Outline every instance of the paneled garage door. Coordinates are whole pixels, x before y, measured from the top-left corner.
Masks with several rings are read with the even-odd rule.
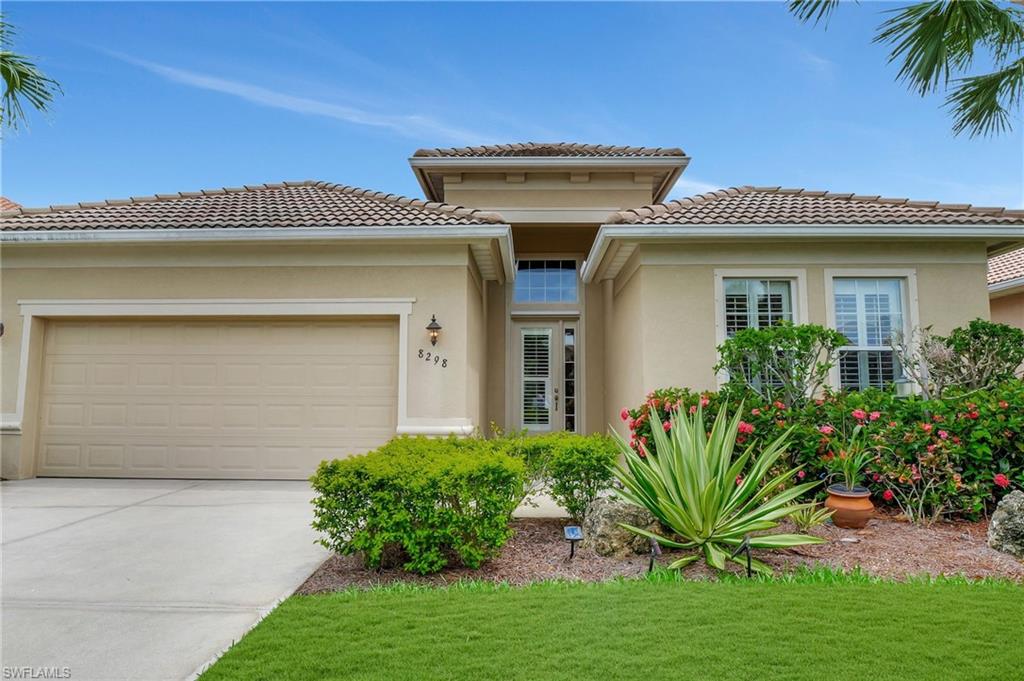
[[[381,320],[239,321],[177,320],[173,321],[49,321],[45,333],[37,475],[50,476],[224,478],[306,478],[321,460],[366,451],[386,441],[396,429],[398,322]]]

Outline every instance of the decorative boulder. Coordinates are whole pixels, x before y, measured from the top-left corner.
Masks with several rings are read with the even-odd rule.
[[[1024,560],[1024,492],[1017,490],[1005,496],[999,503],[995,512],[991,518],[988,531],[988,543],[991,548],[1010,554]]]
[[[600,556],[626,557],[632,555],[649,553],[650,549],[649,540],[621,527],[618,523],[625,523],[660,533],[660,524],[647,510],[628,503],[620,498],[611,496],[597,498],[588,506],[583,527],[584,538],[582,542],[582,547],[591,549]]]

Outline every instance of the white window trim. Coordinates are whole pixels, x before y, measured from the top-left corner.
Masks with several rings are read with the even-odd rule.
[[[716,348],[722,344],[727,338],[726,332],[724,279],[754,279],[787,280],[792,282],[792,292],[793,324],[805,324],[809,319],[806,268],[744,268],[740,269],[730,268],[715,268],[714,273],[714,292]],[[716,376],[719,388],[729,381],[726,371],[719,371]]]
[[[19,300],[18,304],[23,318],[22,342],[20,352],[16,414],[4,414],[3,431],[20,433],[24,419],[31,344],[35,340],[32,335],[33,319],[56,319],[70,317],[259,317],[376,316],[397,317],[399,322],[397,432],[434,435],[449,434],[469,434],[474,427],[468,419],[432,419],[412,418],[408,417],[409,321],[415,298],[368,298],[364,299],[199,299],[113,300],[90,299],[72,300]]]
[[[829,329],[836,329],[836,320],[834,294],[834,279],[841,278],[873,279],[886,278],[901,279],[907,284],[901,288],[905,313],[903,333],[913,342],[912,331],[920,326],[918,290],[916,268],[842,268],[838,269],[826,268],[824,272],[826,323]],[[838,361],[830,372],[830,381],[831,387],[838,390],[840,386],[840,377]]]

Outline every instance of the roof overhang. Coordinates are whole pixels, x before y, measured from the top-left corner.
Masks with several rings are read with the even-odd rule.
[[[903,241],[985,241],[990,256],[1017,247],[1024,238],[1024,226],[1008,225],[732,225],[674,225],[606,224],[601,227],[581,271],[582,280],[588,283],[597,279],[610,279],[615,277],[638,246],[643,243],[679,243],[749,241],[861,241],[876,239]]]
[[[690,161],[690,156],[678,156],[626,157],[571,157],[549,156],[527,157],[410,157],[409,162],[426,197],[432,201],[444,202],[444,175],[462,172],[500,172],[504,171],[527,172],[590,171],[601,172],[650,172],[655,178],[656,184],[654,188],[652,202],[662,202]]]
[[[990,297],[996,298],[1020,293],[1024,293],[1024,276],[1022,276],[988,285],[988,289]]]
[[[514,251],[511,227],[505,223],[492,225],[410,226],[405,225],[361,227],[257,228],[124,229],[58,230],[0,230],[0,244],[54,244],[87,243],[99,244],[190,243],[264,243],[339,243],[391,244],[424,242],[437,243],[464,243],[469,247],[483,279],[511,282],[515,277]]]

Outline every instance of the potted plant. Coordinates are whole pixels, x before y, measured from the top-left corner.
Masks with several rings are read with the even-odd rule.
[[[866,445],[862,427],[858,424],[849,439],[839,447],[833,446],[832,456],[827,463],[831,477],[842,480],[827,487],[828,498],[825,503],[826,507],[833,510],[832,520],[834,525],[841,528],[858,529],[865,527],[873,512],[874,506],[870,498],[870,491],[865,487],[859,485],[865,467],[876,455],[874,451]]]

